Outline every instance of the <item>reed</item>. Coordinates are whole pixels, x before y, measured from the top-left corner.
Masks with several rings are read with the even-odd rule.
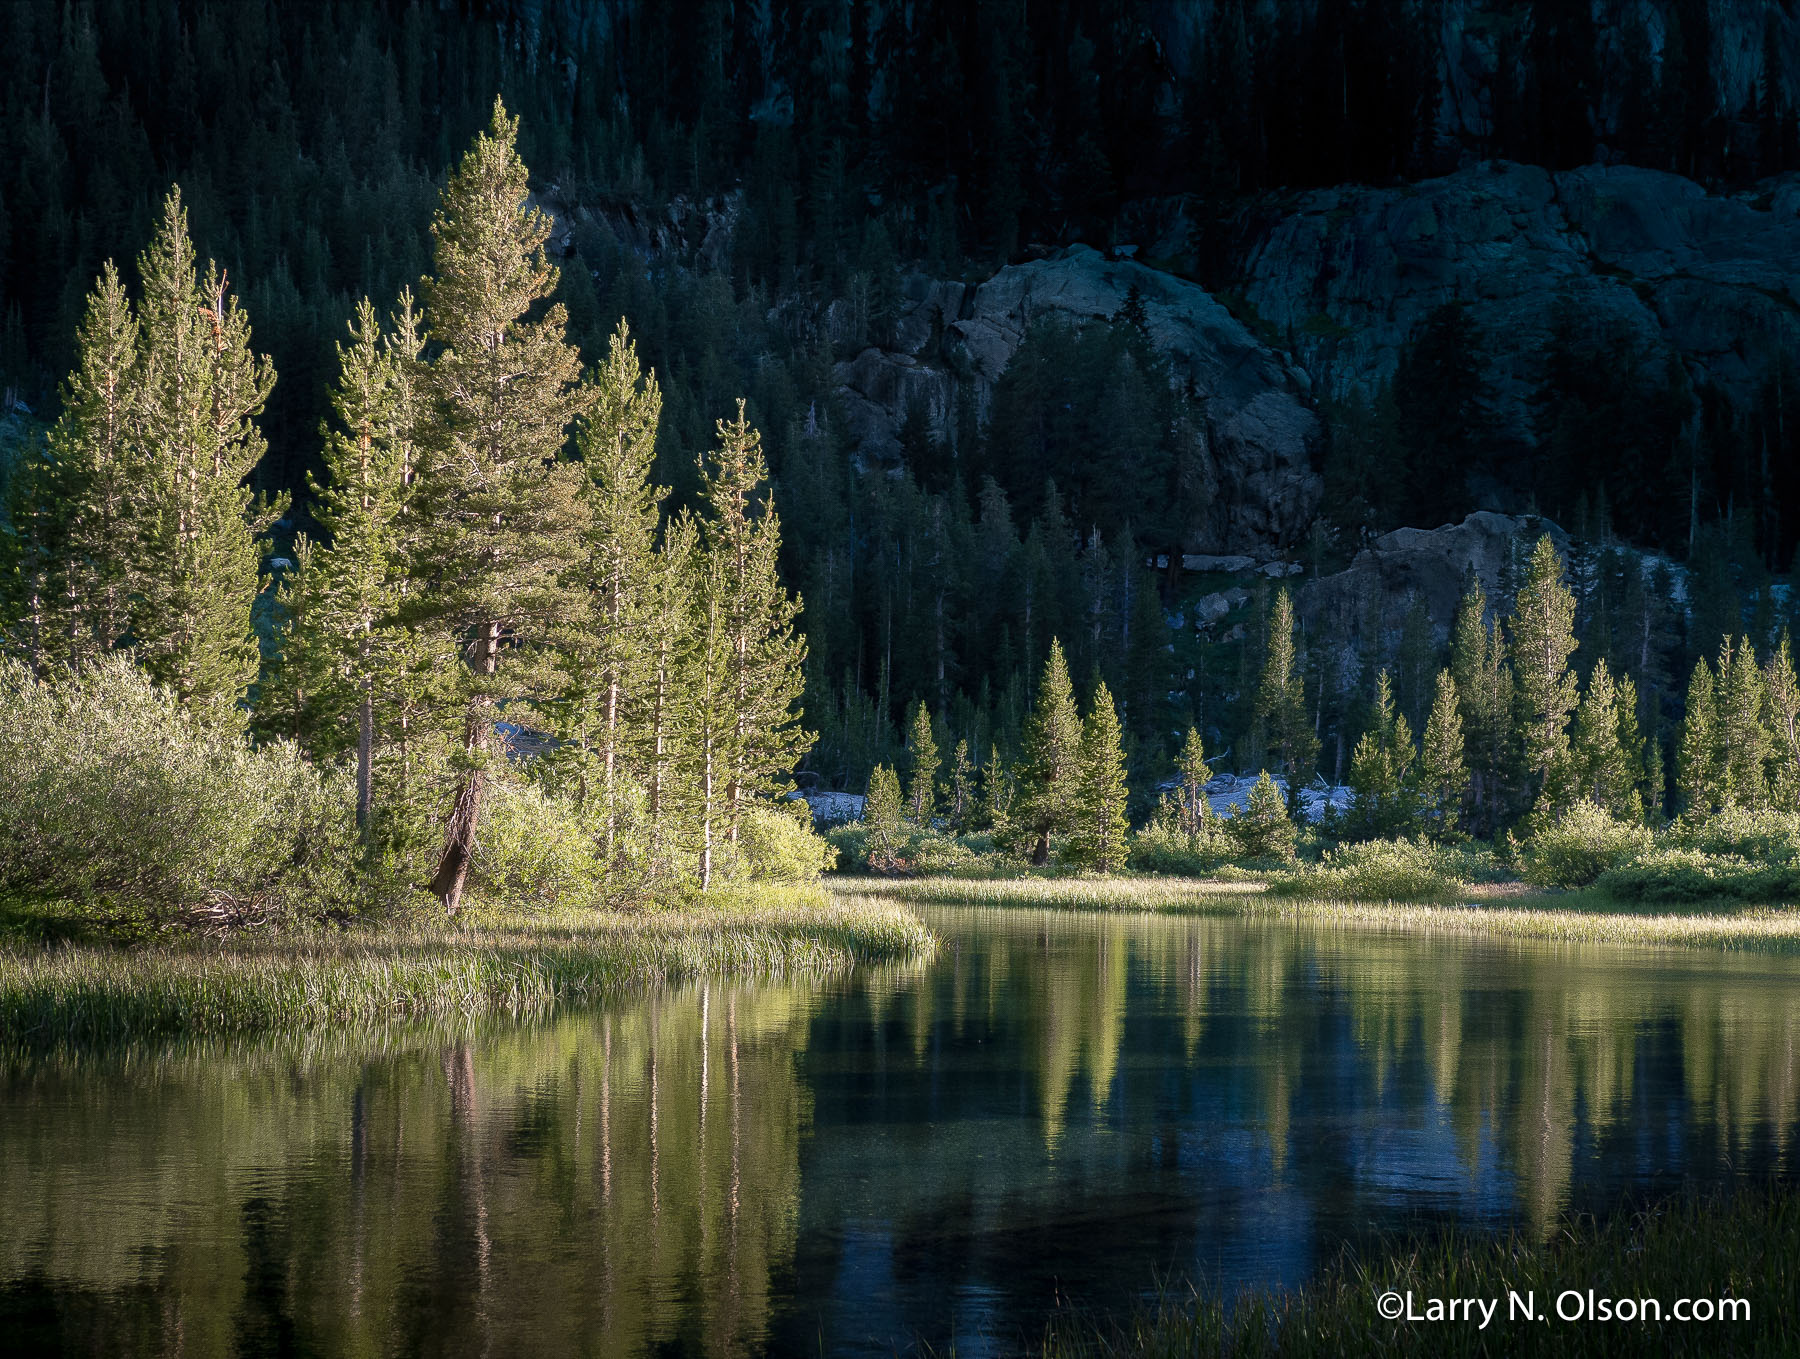
[[[538,914],[476,915],[464,923],[341,929],[198,945],[15,947],[0,950],[0,1032],[11,1045],[36,1048],[428,1017],[543,1014],[561,1007],[593,1003],[625,990],[710,975],[818,975],[865,963],[923,957],[936,943],[915,916],[891,902],[831,900],[817,887],[745,892],[688,908],[628,913],[560,909]]]
[[[1290,920],[1324,925],[1440,934],[1483,935],[1569,942],[1704,947],[1787,954],[1800,953],[1800,910],[1730,907],[1647,912],[1594,891],[1552,894],[1523,892],[1514,884],[1465,885],[1462,900],[1446,905],[1285,898],[1270,894],[1262,882],[1116,877],[1110,878],[977,880],[960,879],[840,880],[833,887],[840,900],[1117,911],[1151,911]]]
[[[1390,1244],[1341,1257],[1311,1284],[1293,1290],[1252,1292],[1229,1300],[1189,1290],[1185,1296],[1167,1292],[1158,1302],[1123,1320],[1102,1321],[1069,1314],[1052,1321],[1038,1350],[1045,1359],[1121,1359],[1125,1356],[1266,1356],[1283,1359],[1387,1354],[1569,1356],[1633,1353],[1684,1356],[1800,1354],[1800,1294],[1792,1288],[1792,1262],[1800,1248],[1800,1202],[1790,1189],[1770,1188],[1721,1199],[1677,1200],[1598,1221],[1583,1217],[1567,1219],[1543,1242],[1516,1235],[1496,1239],[1455,1232],[1415,1245]],[[1494,1320],[1483,1330],[1474,1322],[1388,1321],[1378,1315],[1377,1298],[1410,1291],[1420,1309],[1428,1298],[1498,1299]],[[1558,1295],[1575,1289],[1585,1309],[1590,1288],[1596,1300],[1657,1299],[1665,1320],[1562,1320],[1556,1311]],[[1749,1318],[1706,1324],[1667,1317],[1677,1299],[1747,1299]],[[1530,1296],[1547,1322],[1508,1317],[1508,1291]]]

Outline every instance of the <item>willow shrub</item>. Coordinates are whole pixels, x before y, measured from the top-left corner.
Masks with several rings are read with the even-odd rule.
[[[1138,871],[1169,875],[1196,876],[1211,872],[1230,860],[1237,852],[1238,846],[1228,833],[1224,818],[1209,815],[1201,821],[1195,833],[1189,834],[1181,824],[1180,810],[1171,799],[1165,799],[1149,823],[1131,836],[1128,865]]]
[[[1642,857],[1652,848],[1651,832],[1641,824],[1616,820],[1591,802],[1579,801],[1553,820],[1548,820],[1534,831],[1524,846],[1522,877],[1536,886],[1569,888],[1593,884],[1603,874]]]
[[[0,766],[7,784],[0,800],[0,891],[23,897],[60,899],[93,917],[161,925],[177,921],[239,923],[348,909],[360,898],[353,791],[346,773],[310,766],[290,741],[254,746],[230,715],[208,717],[188,710],[122,657],[37,679],[16,662],[0,662],[0,697],[8,716],[0,731]]]
[[[1463,875],[1464,857],[1456,851],[1421,841],[1394,839],[1346,844],[1327,851],[1319,863],[1273,879],[1268,890],[1279,895],[1318,899],[1408,902],[1442,900],[1460,894],[1468,885]]]

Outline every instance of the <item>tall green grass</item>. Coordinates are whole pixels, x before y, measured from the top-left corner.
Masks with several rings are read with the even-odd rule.
[[[1643,913],[1595,892],[1525,896],[1509,885],[1468,885],[1464,902],[1443,905],[1282,898],[1268,893],[1260,882],[1125,878],[973,880],[964,879],[840,880],[832,885],[840,900],[888,900],[927,904],[1027,907],[1116,911],[1161,911],[1293,920],[1348,927],[1524,938],[1567,942],[1706,947],[1789,954],[1800,953],[1800,911],[1777,908],[1740,908]]]
[[[679,910],[618,914],[574,909],[473,919],[466,924],[350,929],[204,945],[140,947],[13,947],[0,952],[0,1034],[11,1044],[36,1048],[437,1016],[534,1015],[602,999],[630,988],[720,974],[822,974],[862,963],[923,957],[936,942],[914,915],[888,902],[833,902],[818,888],[740,891],[736,897]]]
[[[1125,1356],[1266,1356],[1270,1359],[1318,1359],[1385,1354],[1568,1356],[1643,1354],[1688,1356],[1800,1354],[1800,1291],[1794,1288],[1794,1261],[1800,1257],[1800,1200],[1789,1189],[1774,1189],[1731,1198],[1679,1201],[1598,1223],[1586,1218],[1567,1220],[1543,1243],[1516,1236],[1495,1240],[1453,1233],[1427,1244],[1346,1255],[1312,1284],[1292,1291],[1261,1291],[1230,1300],[1196,1294],[1172,1296],[1122,1322],[1063,1317],[1049,1327],[1040,1350],[1045,1359],[1121,1359]],[[1677,1299],[1747,1298],[1751,1309],[1748,1322],[1563,1321],[1556,1314],[1557,1295],[1571,1289],[1609,1299],[1657,1299],[1667,1313]],[[1494,1319],[1484,1331],[1471,1322],[1387,1321],[1378,1316],[1377,1298],[1411,1290],[1420,1309],[1428,1298],[1499,1299]],[[1508,1291],[1531,1294],[1548,1321],[1507,1320]]]

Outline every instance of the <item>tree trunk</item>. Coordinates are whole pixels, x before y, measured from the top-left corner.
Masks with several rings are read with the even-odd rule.
[[[1041,866],[1047,863],[1049,856],[1048,831],[1040,831],[1036,846],[1034,848],[1031,861],[1034,865]]]
[[[458,911],[475,845],[484,784],[484,771],[481,764],[492,729],[492,694],[484,691],[472,699],[465,723],[465,749],[471,758],[471,766],[458,788],[447,827],[445,848],[429,888],[444,904],[448,915]],[[484,680],[493,677],[497,663],[500,622],[495,619],[482,627],[473,668]]]
[[[367,833],[372,811],[372,769],[373,713],[372,697],[366,687],[359,708],[359,728],[357,754],[356,783],[357,791],[356,820],[359,831]]]

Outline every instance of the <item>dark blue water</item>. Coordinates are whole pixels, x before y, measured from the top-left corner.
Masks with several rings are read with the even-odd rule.
[[[1800,963],[1751,955],[1433,938],[1202,918],[928,910],[947,947],[934,962],[810,984],[714,983],[540,1025],[362,1034],[13,1063],[0,1080],[0,1331],[22,1351],[116,1354],[889,1354],[923,1344],[965,1356],[1019,1351],[1057,1310],[1116,1311],[1177,1280],[1215,1289],[1303,1281],[1346,1242],[1452,1222],[1543,1231],[1565,1209],[1606,1211],[1626,1196],[1792,1175],[1800,1101]]]

